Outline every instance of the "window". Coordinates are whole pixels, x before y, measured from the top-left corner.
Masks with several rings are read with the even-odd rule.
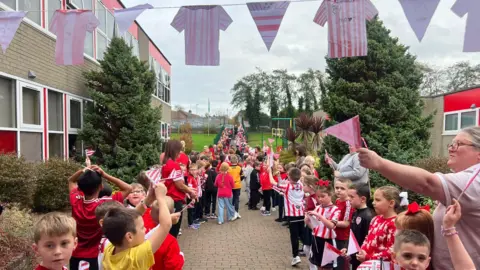
[[[17,132],[15,131],[0,131],[0,153],[16,153],[17,151]]]
[[[60,158],[64,156],[63,145],[63,134],[58,134],[50,133],[48,137],[49,137],[49,142],[48,147],[49,145],[49,158],[56,157],[60,157]]]
[[[114,21],[114,17],[105,7],[101,2],[102,1],[97,1],[96,9],[97,17],[101,24],[97,28],[97,59],[103,59],[104,55],[109,44],[114,35],[116,29]]]
[[[82,143],[82,141],[78,139],[78,135],[74,134],[69,134],[68,136],[69,152],[69,156],[70,158],[78,156],[83,156]]]
[[[43,154],[42,147],[42,133],[28,132],[20,132],[20,152],[22,156],[24,156],[27,161],[41,161],[42,159]]]
[[[445,115],[445,131],[453,131],[458,129],[458,114],[456,113],[452,114]]]
[[[41,12],[39,12],[41,9],[41,4],[40,0],[4,0],[0,1],[2,2],[11,8],[11,9],[19,11],[32,11],[27,13],[26,17],[28,18],[39,25],[41,25]]]
[[[73,129],[81,129],[82,125],[82,114],[81,101],[72,99],[70,101],[70,128]]]
[[[138,40],[131,34],[127,31],[123,37],[123,38],[127,44],[128,45],[132,47],[132,54],[138,58],[139,58],[139,49]]]
[[[23,124],[41,126],[41,102],[40,91],[24,86],[22,88],[22,100]]]
[[[48,129],[51,131],[63,131],[63,95],[64,94],[50,90],[48,92]]]
[[[93,1],[91,0],[68,0],[69,4],[68,8],[71,9],[71,8],[76,9],[81,9],[92,10],[93,8]],[[93,57],[94,46],[93,41],[93,33],[87,31],[86,34],[84,45],[84,52],[88,55],[92,57]],[[57,0],[48,0],[50,5],[50,2],[55,1]]]
[[[477,122],[476,119],[477,111],[470,111],[466,112],[462,112],[461,115],[460,127],[461,129],[472,126],[475,126]]]
[[[48,28],[49,30],[51,25],[52,19],[54,14],[57,9],[61,9],[61,0],[48,0],[47,3],[47,7],[45,7],[49,10],[47,11],[48,17]]]
[[[15,81],[3,78],[0,77],[0,127],[15,128],[16,126],[16,92]]]

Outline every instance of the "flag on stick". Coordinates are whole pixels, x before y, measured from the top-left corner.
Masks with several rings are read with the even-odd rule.
[[[357,116],[335,125],[328,128],[324,131],[326,134],[334,136],[338,139],[343,141],[352,146],[358,147],[362,147],[362,139],[360,133],[360,122],[358,114]]]
[[[334,261],[335,260],[342,254],[341,251],[336,248],[330,244],[326,242],[325,245],[323,254],[322,259],[321,266],[324,266]]]
[[[350,230],[350,234],[347,251],[347,255],[351,255],[356,253],[360,251],[360,247],[352,231],[353,230]]]

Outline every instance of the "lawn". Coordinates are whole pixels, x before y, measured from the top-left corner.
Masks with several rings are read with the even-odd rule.
[[[216,134],[209,134],[211,135],[203,134],[192,134],[193,146],[193,150],[196,151],[202,151],[204,146],[207,145],[207,146],[213,144],[213,140],[215,139]],[[181,134],[176,133],[172,133],[171,136],[172,139],[179,139],[180,135]]]

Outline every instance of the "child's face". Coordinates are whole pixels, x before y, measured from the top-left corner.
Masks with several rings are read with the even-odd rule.
[[[198,174],[198,169],[196,168],[191,168],[189,171],[192,176],[196,177]]]
[[[304,184],[303,189],[305,193],[314,194],[315,192],[310,186],[306,185],[305,186]]]
[[[349,200],[350,200],[351,204],[354,208],[359,209],[362,205],[364,202],[365,197],[360,197],[355,189],[349,189],[347,192]]]
[[[69,263],[73,251],[77,245],[77,238],[70,233],[60,236],[42,236],[38,243],[33,244],[33,249],[36,254],[42,258],[42,265],[47,268],[53,270],[62,269],[63,266]]]
[[[419,245],[415,245],[412,243],[403,243],[398,251],[393,254],[394,260],[402,269],[409,270],[424,270],[428,267],[431,260],[428,247]]]
[[[388,213],[388,211],[394,207],[394,201],[390,201],[385,198],[383,192],[384,191],[378,190],[374,192],[374,198],[373,205],[375,209],[375,212],[379,215],[383,215],[387,213]]]
[[[348,194],[347,192],[348,188],[346,183],[343,183],[339,181],[335,181],[334,185],[335,193],[338,199],[339,199],[342,201],[344,201],[348,199]]]
[[[132,205],[137,206],[145,197],[145,191],[141,188],[135,187],[127,197],[128,200]]]
[[[327,193],[319,191],[316,192],[317,203],[322,205],[323,206],[327,206],[331,204],[332,203],[331,196]]]
[[[128,244],[129,247],[134,247],[139,245],[143,243],[145,239],[145,231],[146,231],[142,217],[137,217],[135,221],[136,233],[128,232],[126,233],[126,237]]]

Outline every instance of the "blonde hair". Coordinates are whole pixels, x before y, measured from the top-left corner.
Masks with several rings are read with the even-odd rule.
[[[132,187],[132,190],[136,189],[140,189],[144,191],[145,193],[145,189],[144,186],[139,183],[133,183],[129,185]]]
[[[315,188],[315,187],[317,184],[319,180],[318,178],[312,175],[308,175],[310,176],[305,176],[303,179],[305,185],[311,188]]]
[[[174,213],[174,200],[169,196],[165,196],[165,200],[167,205],[167,207],[169,210],[170,214]],[[154,201],[152,205],[151,206],[151,212],[158,212],[159,210],[159,208],[158,201]]]
[[[341,184],[346,184],[347,188],[347,189],[352,185],[352,181],[350,179],[344,178],[338,177],[340,178],[336,178],[334,181],[334,184],[338,182],[343,183]]]
[[[34,242],[38,243],[43,236],[53,237],[56,236],[63,236],[67,234],[71,234],[75,239],[76,235],[76,223],[74,219],[70,217],[65,214],[58,212],[53,212],[43,215],[36,223],[34,229]]]
[[[394,209],[397,214],[403,210],[401,206],[400,205],[401,199],[400,194],[400,190],[397,188],[393,186],[381,186],[383,187],[379,187],[376,191],[381,191],[383,196],[386,200],[391,201],[393,200],[395,203]]]
[[[228,172],[230,168],[229,164],[225,162],[223,162],[220,167],[220,171],[224,173]]]
[[[314,157],[309,155],[308,157],[307,155],[303,161],[304,163],[308,165],[312,165],[312,167],[315,163],[315,159]]]

